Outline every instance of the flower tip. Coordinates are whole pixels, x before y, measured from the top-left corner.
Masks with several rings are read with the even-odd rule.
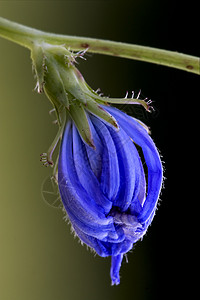
[[[94,150],[96,150],[96,146],[93,144],[88,145]]]
[[[114,127],[115,127],[118,132],[120,129],[119,125],[116,123],[114,123]]]
[[[40,84],[38,80],[38,82],[36,84],[35,88],[33,89],[37,91],[37,93],[42,94],[44,91],[43,84],[45,83]]]
[[[112,256],[111,262],[111,266],[110,275],[112,281],[111,283],[112,287],[114,285],[119,285],[120,283],[120,278],[119,273],[121,265],[123,258],[123,254],[118,254],[120,255]]]
[[[111,120],[110,124],[111,124],[118,132],[120,128],[119,125],[116,120],[112,117]]]
[[[111,285],[112,286],[121,284],[120,283],[120,278],[118,277],[114,278],[112,278]]]
[[[88,138],[87,142],[88,146],[92,148],[94,150],[96,150],[96,147],[92,139],[89,140]]]

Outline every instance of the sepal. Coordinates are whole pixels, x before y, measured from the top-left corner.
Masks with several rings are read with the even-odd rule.
[[[35,88],[39,94],[43,92],[44,81],[45,69],[45,57],[43,49],[41,45],[36,44],[32,49],[31,54],[31,56],[33,64],[33,69],[35,73],[37,80],[36,86]]]
[[[109,113],[100,105],[93,100],[88,98],[88,99],[87,103],[85,107],[89,112],[105,121],[111,125],[116,129],[119,130],[119,127],[117,122],[113,116]]]
[[[94,98],[102,103],[107,104],[105,103],[118,104],[134,104],[141,105],[149,112],[150,112],[150,108],[149,104],[151,103],[144,101],[146,100],[141,100],[137,98],[126,98],[128,97],[122,98],[114,98],[104,97],[97,95],[95,95]]]
[[[93,148],[95,148],[88,119],[91,114],[99,118],[119,131],[119,126],[114,116],[106,108],[108,103],[123,104],[141,104],[148,112],[150,109],[150,101],[140,100],[139,98],[140,92],[135,99],[132,91],[132,97],[128,99],[128,92],[125,97],[120,99],[116,98],[103,97],[88,86],[79,70],[75,66],[76,58],[80,57],[82,58],[86,51],[75,53],[71,52],[66,47],[66,45],[53,45],[42,42],[34,45],[31,56],[37,79],[36,89],[40,93],[44,91],[50,100],[54,107],[57,115],[58,124],[61,125],[61,115],[63,111],[68,111],[71,118],[74,122],[84,142]],[[146,130],[148,129],[144,126],[143,126]]]
[[[95,149],[95,145],[94,144],[90,127],[86,112],[85,111],[82,104],[75,100],[71,106],[70,104],[70,108],[69,113],[77,128],[80,135],[84,142],[94,149]]]
[[[65,106],[68,110],[69,108],[69,100],[67,92],[65,88],[64,84],[60,70],[61,69],[56,60],[49,55],[47,55],[46,62],[47,73],[45,77],[45,84],[44,88],[46,93],[52,102],[58,107],[61,105]]]

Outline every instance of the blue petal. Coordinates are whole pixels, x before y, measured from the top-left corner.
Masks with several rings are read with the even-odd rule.
[[[88,117],[88,121],[90,125],[90,128],[91,130],[94,143],[96,149],[91,148],[88,144],[85,145],[88,157],[89,162],[92,170],[95,175],[99,181],[100,181],[102,169],[102,158],[103,148],[102,143],[90,119],[90,114]]]
[[[82,141],[78,132],[75,125],[73,123],[73,155],[74,163],[77,175],[81,185],[92,199],[93,199],[95,194],[95,201],[94,199],[95,204],[99,205],[99,209],[97,206],[97,209],[103,211],[101,212],[107,215],[110,210],[112,206],[112,202],[107,199],[103,194],[100,188],[100,184],[97,178],[94,174],[90,166],[89,160],[87,154],[86,147]],[[95,151],[97,150],[92,150]]]
[[[141,159],[139,158],[139,162],[137,171],[137,175],[139,179],[138,182],[137,189],[138,187],[137,193],[135,193],[130,206],[129,207],[129,212],[134,215],[137,216],[141,213],[142,207],[144,203],[146,196],[146,181],[143,167]],[[137,156],[139,157],[139,155]]]
[[[138,216],[138,220],[142,223],[146,222],[152,215],[155,210],[159,195],[162,183],[162,166],[158,151],[154,143],[150,137],[145,129],[140,125],[138,121],[129,116],[115,108],[105,107],[114,117],[118,120],[119,124],[133,140],[134,142],[142,148],[144,156],[148,170],[148,185],[147,196],[142,208],[141,212]]]
[[[120,254],[116,256],[112,256],[111,264],[110,275],[112,281],[112,285],[118,285],[120,283],[120,279],[119,274],[120,269],[123,257],[123,254]]]
[[[124,233],[122,229],[120,228],[116,229],[119,236],[118,240],[113,239],[111,238],[107,238],[108,241],[99,240],[99,239],[93,237],[93,236],[86,234],[82,231],[75,225],[74,224],[74,229],[77,234],[82,241],[89,246],[95,250],[99,256],[104,257],[110,256],[113,255],[117,255],[120,253],[125,253],[128,251],[132,248],[132,243],[130,242],[126,242]]]
[[[109,255],[114,255],[114,256],[128,252],[132,247],[132,243],[133,244],[131,240],[127,238],[126,238],[122,241],[117,243],[109,242],[99,241],[104,248],[108,254]]]
[[[108,129],[108,128],[102,121],[95,117],[91,116],[91,119],[102,143],[103,148],[102,159],[102,163],[101,184],[101,188],[103,192],[109,200],[113,201],[117,195],[120,185],[120,175],[119,170],[118,159],[116,149],[111,135]]]
[[[120,189],[117,197],[114,202],[114,206],[117,206],[120,210],[122,212],[126,211],[129,207],[133,199],[137,198],[139,191],[139,186],[141,174],[141,165],[139,156],[136,148],[130,138],[122,128],[117,132],[110,128],[109,129],[114,140],[117,152],[120,172]]]
[[[145,234],[147,226],[145,225],[140,224],[140,223],[135,215],[130,214],[126,213],[116,213],[114,217],[115,224],[118,224],[122,226],[124,234],[125,234],[127,240],[133,242],[131,243],[135,243],[138,240]]]
[[[83,242],[90,247],[95,250],[98,255],[102,257],[106,257],[110,255],[107,250],[102,244],[99,240],[99,239],[93,237],[87,234],[86,234],[79,229],[79,228],[75,225],[73,226],[76,233],[82,242]]]
[[[74,163],[74,159],[72,153],[72,133],[71,122],[68,120],[65,130],[60,150],[58,170],[58,180],[60,193],[62,201],[72,223],[81,229],[85,233],[97,238],[102,239],[109,237],[118,239],[118,237],[113,224],[113,217],[107,217],[100,211],[98,206],[93,198],[89,196],[85,190],[80,183],[75,168]]]

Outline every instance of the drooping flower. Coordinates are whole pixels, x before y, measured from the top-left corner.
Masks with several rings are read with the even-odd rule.
[[[58,133],[48,152],[41,157],[44,164],[53,166],[52,154],[59,140],[62,139],[60,149],[58,164],[54,168],[54,175],[58,184],[61,198],[66,211],[73,228],[80,240],[91,248],[99,255],[103,257],[111,256],[111,269],[110,274],[113,285],[120,282],[119,272],[123,257],[146,232],[154,216],[162,183],[162,165],[158,151],[149,134],[147,126],[140,121],[107,104],[116,103],[139,104],[149,111],[149,105],[143,100],[136,98],[127,99],[127,95],[122,99],[102,97],[88,86],[83,77],[74,65],[76,58],[82,56],[84,52],[76,54],[69,52],[64,45],[51,45],[42,43],[35,46],[32,55],[33,63],[37,79],[37,92],[45,92],[55,108],[59,127]]]
[[[61,198],[73,227],[79,238],[86,244],[97,252],[101,257],[112,256],[111,274],[112,284],[120,284],[119,271],[123,255],[130,250],[135,242],[142,238],[146,231],[154,216],[162,182],[162,166],[158,152],[146,129],[136,120],[115,108],[103,106],[103,108],[113,115],[121,128],[117,131],[104,121],[96,117],[91,114],[87,114],[89,121],[95,148],[94,150],[82,140],[73,121],[69,120],[67,121],[60,151],[58,170],[58,181]],[[145,178],[145,174],[142,161],[138,152],[138,145],[142,150],[148,173],[148,178]]]

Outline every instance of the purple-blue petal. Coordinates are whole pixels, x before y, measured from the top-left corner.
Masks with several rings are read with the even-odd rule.
[[[112,202],[103,194],[100,184],[97,178],[93,172],[90,165],[87,152],[86,147],[79,135],[77,130],[74,124],[73,125],[73,158],[74,164],[79,181],[83,188],[84,188],[88,195],[92,200],[95,205],[99,206],[99,211],[100,209],[105,216],[106,213],[107,215],[110,210],[112,206]],[[94,200],[94,196],[95,194],[95,198]]]
[[[121,211],[119,212],[125,212],[129,207],[133,200],[133,199],[137,198],[139,191],[139,184],[141,175],[141,167],[140,160],[138,153],[133,143],[130,138],[122,128],[120,130],[120,134],[112,129],[109,129],[113,138],[116,147],[120,172],[120,189],[118,194],[113,204]],[[140,172],[137,171],[140,170]]]
[[[93,140],[95,147],[95,149],[91,148],[89,145],[85,145],[89,162],[92,170],[94,174],[97,178],[100,181],[102,170],[102,162],[103,148],[102,142],[99,137],[95,129],[93,124],[88,115],[88,120],[92,134]]]
[[[81,230],[87,234],[91,235],[98,238],[103,239],[107,237],[118,238],[118,236],[115,230],[112,217],[106,217],[99,207],[95,202],[95,198],[90,197],[81,184],[78,178],[74,164],[73,152],[72,149],[73,145],[72,140],[72,126],[70,120],[66,126],[62,142],[60,154],[59,158],[58,173],[58,180],[60,193],[62,201],[72,223],[77,225]]]
[[[120,269],[123,257],[123,254],[118,254],[120,255],[112,256],[111,264],[110,275],[112,281],[112,285],[118,285],[120,283],[120,279],[119,274]]]
[[[159,154],[154,143],[146,130],[139,121],[129,116],[115,108],[107,106],[103,106],[117,121],[120,127],[118,132],[104,121],[92,115],[88,114],[88,119],[93,139],[96,149],[93,149],[83,142],[75,126],[72,121],[68,120],[65,128],[60,151],[58,170],[58,180],[60,193],[62,201],[74,229],[76,233],[83,242],[95,250],[97,254],[103,257],[112,256],[111,274],[112,284],[120,284],[119,272],[123,256],[131,249],[134,243],[138,241],[145,233],[154,216],[157,203],[162,183],[162,166]],[[144,169],[146,170],[148,177],[146,180]],[[143,158],[141,158],[141,149],[143,153]]]
[[[137,145],[141,147],[144,155],[145,160],[148,170],[148,183],[147,196],[145,201],[142,207],[142,210],[138,217],[139,222],[143,223],[147,221],[151,216],[153,211],[155,213],[156,206],[161,188],[162,182],[162,165],[158,151],[153,141],[144,128],[139,122],[131,117],[115,108],[111,107],[106,107],[107,110],[115,117],[119,124],[121,128],[123,128],[126,132]]]
[[[118,161],[117,153],[116,148],[111,135],[108,128],[102,121],[95,117],[91,116],[91,119],[100,138],[102,142],[103,149],[102,158],[102,169],[101,178],[100,182],[102,191],[110,201],[113,201],[116,197],[118,193],[120,185],[120,177]]]

